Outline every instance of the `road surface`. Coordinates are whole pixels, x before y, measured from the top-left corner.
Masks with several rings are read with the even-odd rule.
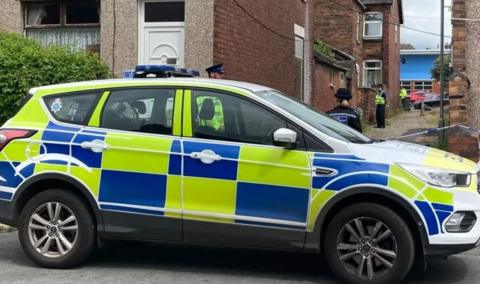
[[[17,238],[17,232],[0,234],[0,283],[116,283],[280,283],[336,283],[335,279],[318,256],[293,253],[217,248],[207,248],[180,246],[171,246],[163,244],[121,243],[98,250],[83,267],[71,270],[51,270],[38,268],[23,254]],[[480,250],[474,250],[463,255],[451,257],[446,261],[437,261],[430,264],[426,272],[417,271],[410,276],[405,283],[480,283]]]

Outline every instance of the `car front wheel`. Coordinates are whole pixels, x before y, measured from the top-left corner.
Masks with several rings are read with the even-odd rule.
[[[19,238],[23,249],[28,256],[35,262],[43,267],[52,268],[68,268],[78,265],[82,262],[89,256],[95,245],[95,228],[93,220],[86,204],[74,194],[58,189],[52,189],[40,193],[32,198],[25,206],[21,213],[19,223]]]
[[[405,221],[397,214],[387,207],[373,203],[362,203],[346,207],[333,217],[327,228],[324,245],[325,256],[331,269],[339,278],[348,283],[366,283],[370,284],[389,283],[398,283],[405,277],[410,270],[414,260],[414,243],[412,235]]]

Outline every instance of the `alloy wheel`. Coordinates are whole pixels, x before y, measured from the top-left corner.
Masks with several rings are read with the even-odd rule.
[[[44,257],[53,258],[61,257],[69,253],[73,248],[77,240],[79,229],[77,218],[70,208],[63,204],[58,202],[48,202],[41,205],[34,211],[30,217],[28,225],[28,234],[30,242],[34,249]]]
[[[397,241],[393,233],[388,226],[379,220],[368,217],[358,217],[346,223],[339,232],[337,239],[337,254],[339,259],[347,271],[359,278],[371,280],[380,278],[386,274],[394,267],[398,252]]]

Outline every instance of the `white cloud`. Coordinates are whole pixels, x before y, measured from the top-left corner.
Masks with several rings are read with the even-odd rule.
[[[404,18],[404,26],[438,34],[440,34],[440,0],[403,0]],[[440,36],[430,35],[402,28],[401,31],[401,43],[410,43],[418,49],[434,48],[438,48],[440,43]],[[449,9],[445,8],[445,36],[451,36],[451,20],[450,22],[451,13]],[[451,0],[446,0],[444,5],[448,6],[451,5]],[[450,38],[446,37],[445,42],[451,42]]]

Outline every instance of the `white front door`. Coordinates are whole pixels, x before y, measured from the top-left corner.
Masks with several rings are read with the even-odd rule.
[[[141,0],[139,3],[139,64],[165,64],[184,67],[185,40],[185,26],[184,22],[185,10],[184,0]]]

